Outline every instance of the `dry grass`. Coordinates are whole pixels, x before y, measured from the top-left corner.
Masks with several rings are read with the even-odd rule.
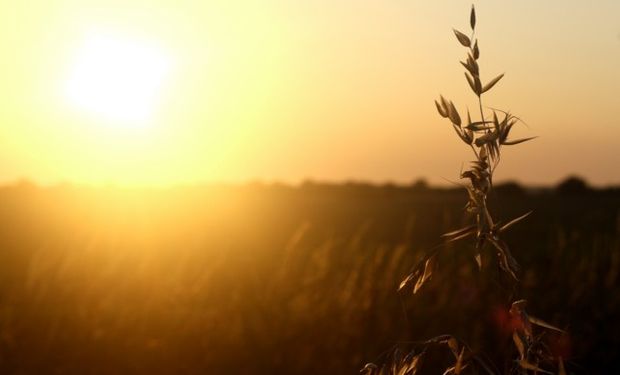
[[[307,185],[301,188],[269,186],[139,191],[28,188],[0,188],[0,372],[8,374],[252,374],[355,373],[370,359],[383,362],[379,354],[396,344],[406,353],[410,342],[450,332],[504,371],[514,366],[512,359],[518,355],[507,329],[509,297],[501,281],[505,273],[489,266],[481,274],[472,258],[468,241],[453,241],[438,257],[439,270],[412,299],[409,291],[394,292],[409,266],[424,255],[420,250],[431,247],[442,233],[462,225],[462,205],[467,196],[463,191],[393,187]],[[536,211],[505,235],[524,267],[518,292],[538,315],[562,328],[570,327],[570,341],[559,341],[550,348],[566,357],[569,371],[582,364],[592,374],[617,373],[618,367],[620,293],[617,288],[620,263],[619,193],[594,192],[590,194],[559,195],[548,192],[533,194],[495,187],[505,216],[517,216],[525,204]],[[420,366],[451,366],[455,360],[441,348],[430,348]],[[563,337],[549,330],[547,339]]]

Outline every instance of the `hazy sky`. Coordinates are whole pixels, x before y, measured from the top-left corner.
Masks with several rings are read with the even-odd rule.
[[[254,180],[296,182],[306,179],[341,181],[346,179],[407,182],[422,176],[437,183],[457,179],[462,163],[470,159],[470,151],[459,141],[448,123],[437,115],[433,101],[440,93],[453,100],[461,110],[475,105],[458,62],[466,51],[456,43],[451,27],[467,30],[470,1],[364,0],[262,0],[250,1],[78,0],[34,1],[2,1],[0,8],[0,179],[5,182],[25,177],[46,184],[61,182],[171,185],[178,183]],[[521,0],[517,1],[476,1],[483,81],[505,71],[507,75],[485,99],[485,104],[513,111],[529,123],[515,131],[515,136],[540,136],[535,141],[506,149],[496,179],[515,179],[529,183],[554,183],[573,172],[597,184],[620,183],[620,1]]]

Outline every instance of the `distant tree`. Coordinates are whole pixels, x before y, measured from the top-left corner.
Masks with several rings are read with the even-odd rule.
[[[556,193],[561,194],[583,194],[592,190],[588,185],[586,181],[582,178],[575,176],[570,176],[558,184],[555,189]]]
[[[427,190],[429,189],[429,185],[427,181],[423,178],[420,178],[413,182],[411,186],[413,190],[420,191]]]
[[[514,181],[508,181],[494,186],[495,191],[499,194],[508,195],[521,195],[525,194],[525,189],[518,183]]]

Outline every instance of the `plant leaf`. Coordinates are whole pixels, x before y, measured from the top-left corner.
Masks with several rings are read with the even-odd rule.
[[[476,233],[477,226],[475,225],[471,225],[466,227],[453,231],[441,235],[441,237],[447,238],[448,242],[456,241],[456,240],[460,239],[465,238],[475,233]]]
[[[501,227],[498,230],[499,233],[503,232],[512,226],[525,218],[530,215],[533,211],[530,211],[516,218],[505,224]]]
[[[470,47],[471,43],[471,42],[468,36],[467,36],[461,32],[455,29],[453,29],[454,32],[458,40],[462,45],[466,47]]]
[[[499,129],[500,125],[497,115],[495,111],[493,111],[493,122],[495,129]]]
[[[455,363],[454,369],[454,373],[457,375],[461,374],[461,370],[462,371],[464,367],[463,364],[463,360],[465,348],[465,346],[463,346],[457,358],[456,365]]]
[[[531,323],[539,326],[562,333],[566,333],[565,331],[554,326],[538,318],[531,316],[528,315],[528,318]]]
[[[519,352],[520,356],[521,359],[525,358],[525,346],[522,339],[516,330],[513,333],[513,340]]]
[[[491,89],[493,86],[503,78],[504,74],[503,72],[502,74],[501,74],[493,79],[482,88],[482,93],[484,93]]]
[[[402,280],[399,286],[398,291],[402,290],[404,288],[412,281],[415,276],[414,277],[414,273],[410,273],[406,278]]]
[[[476,20],[476,16],[475,11],[473,3],[472,6],[470,16],[470,25],[473,31],[474,28],[475,30]]]
[[[414,287],[413,293],[415,294],[422,287],[426,281],[430,280],[433,274],[436,262],[435,257],[433,254],[432,256],[427,259],[425,263],[424,270],[424,271],[421,277],[419,278]]]
[[[478,269],[481,270],[482,268],[482,262],[481,255],[479,252],[475,254],[474,258],[478,266]]]
[[[524,138],[511,141],[505,141],[501,144],[506,145],[515,145],[521,143],[537,138],[538,137],[534,136],[532,137]]]
[[[504,144],[509,135],[510,131],[515,124],[516,124],[516,120],[510,120],[512,121],[508,122],[505,126],[501,127],[500,139],[500,144]]]

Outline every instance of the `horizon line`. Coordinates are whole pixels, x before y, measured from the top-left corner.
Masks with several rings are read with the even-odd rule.
[[[465,188],[466,183],[462,184],[458,181],[450,181],[445,178],[443,183],[430,183],[427,178],[419,177],[407,181],[352,178],[340,179],[325,179],[305,178],[294,182],[285,180],[256,178],[241,180],[201,181],[166,183],[138,183],[104,182],[89,183],[74,181],[60,181],[49,183],[44,183],[28,178],[19,178],[11,180],[0,181],[0,188],[25,187],[48,189],[68,187],[76,188],[138,190],[146,189],[151,190],[165,190],[181,188],[220,187],[239,187],[256,186],[269,187],[280,186],[294,188],[301,188],[305,186],[340,186],[353,185],[377,187],[390,187],[409,188],[413,187],[433,189]],[[527,183],[514,179],[503,179],[494,183],[495,187],[513,185],[527,189],[553,189],[570,180],[583,182],[586,188],[599,190],[620,188],[620,183],[592,184],[585,178],[576,174],[570,174],[554,183]]]

